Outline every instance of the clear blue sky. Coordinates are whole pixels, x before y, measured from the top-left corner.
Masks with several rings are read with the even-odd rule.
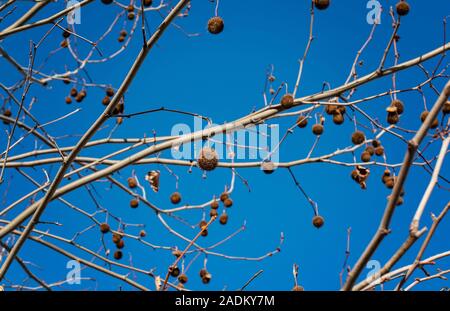
[[[257,257],[276,249],[282,231],[285,239],[280,253],[261,262],[236,261],[208,256],[208,268],[214,278],[208,286],[201,284],[198,272],[204,259],[201,255],[189,271],[188,288],[207,290],[235,289],[240,287],[259,269],[265,270],[248,288],[252,290],[289,290],[293,287],[292,264],[300,265],[299,283],[309,290],[339,290],[339,275],[345,256],[347,227],[352,227],[350,264],[354,263],[376,230],[390,192],[379,182],[384,168],[374,167],[365,192],[350,179],[351,167],[312,164],[292,168],[302,186],[319,205],[320,212],[325,218],[325,226],[318,230],[311,225],[313,214],[307,202],[295,186],[285,169],[268,176],[257,169],[238,170],[249,183],[251,192],[238,179],[232,197],[235,205],[229,210],[229,223],[225,226],[214,224],[207,239],[200,240],[205,247],[221,240],[246,222],[246,230],[216,250],[221,253],[236,256]],[[174,27],[170,28],[149,55],[126,95],[126,112],[131,113],[163,106],[202,114],[219,123],[236,119],[263,105],[262,94],[265,71],[270,64],[274,65],[277,82],[286,81],[292,89],[295,82],[299,59],[303,53],[309,33],[309,1],[255,1],[221,0],[219,11],[225,22],[225,31],[217,36],[208,35],[205,24],[214,13],[214,5],[206,0],[193,0],[189,17],[175,22],[187,32],[201,34],[190,38]],[[334,0],[326,11],[316,12],[315,38],[305,65],[299,96],[319,92],[325,80],[335,87],[345,82],[356,53],[372,30],[366,21],[366,1]],[[45,89],[33,84],[28,99],[34,95],[39,99],[31,111],[42,120],[51,120],[79,107],[83,110],[75,116],[47,129],[53,135],[82,134],[102,111],[103,90],[90,88],[84,103],[67,105],[63,101],[71,87],[55,80]],[[443,18],[450,13],[450,1],[411,1],[412,11],[402,21],[398,46],[402,62],[440,46],[443,41]],[[94,184],[99,203],[130,223],[145,223],[149,242],[184,248],[186,244],[163,230],[152,211],[142,206],[135,210],[128,208],[129,197],[116,189],[110,190],[107,183]],[[409,224],[430,177],[422,168],[413,168],[405,187],[405,204],[397,209],[391,226],[392,231],[373,258],[383,264],[407,237]],[[221,192],[229,180],[230,170],[218,169],[202,180],[199,168],[190,175],[185,167],[174,167],[174,172],[180,176],[180,189],[184,203],[198,204]],[[169,135],[172,124],[182,122],[193,126],[192,118],[159,113],[129,119],[114,133],[114,137],[134,137],[151,136],[154,129],[158,135]],[[128,50],[109,63],[87,66],[87,72],[94,81],[118,87],[139,49],[142,38],[137,34]],[[19,255],[42,267],[33,269],[49,283],[64,279],[66,259],[29,241]],[[385,10],[373,40],[363,54],[364,66],[358,69],[361,75],[376,69],[392,31],[388,8],[397,1],[380,0]],[[112,19],[120,10],[97,2],[82,9],[82,23],[76,27],[79,34],[92,40],[105,31]],[[134,265],[144,268],[155,267],[162,276],[173,259],[169,252],[149,249],[130,241],[124,251],[126,258],[131,252]],[[64,227],[45,226],[68,237],[90,223],[59,203],[52,202],[41,220],[62,222]],[[348,146],[353,128],[349,121],[337,128],[329,119],[315,155]],[[27,41],[38,40],[50,26],[44,26],[5,39],[0,45],[25,66],[28,56]],[[314,139],[309,127],[291,134],[281,151],[281,161],[305,158]],[[175,179],[161,166],[134,167],[140,176],[154,168],[162,171],[160,193],[154,194],[147,188],[150,200],[165,208],[171,207],[167,197],[175,188]],[[417,92],[400,95],[407,108],[399,126],[416,129],[420,126],[419,114],[423,109],[422,97]],[[429,256],[448,250],[449,218],[442,222],[425,255]],[[449,200],[448,192],[436,189],[427,207],[422,224],[430,226],[429,212],[437,214]],[[12,169],[6,173],[14,182],[6,198],[7,204],[33,187]],[[391,136],[383,140],[390,163],[399,163],[403,158],[406,145]],[[67,51],[60,51],[43,67],[46,72],[61,72],[66,64],[72,68],[75,64]],[[419,69],[398,73],[398,88],[414,87],[426,78]],[[100,290],[111,290],[130,287],[87,268],[81,275],[96,277]],[[54,31],[38,51],[36,64],[40,64],[61,42],[60,32]],[[389,90],[392,81],[387,78],[357,90],[354,99]],[[388,97],[363,104],[362,108],[384,121]],[[123,19],[99,48],[106,54],[120,46],[116,39],[123,23],[128,30],[130,25]],[[64,197],[69,201],[92,212],[95,207],[85,191],[81,190]],[[20,77],[10,65],[0,59],[1,82],[9,85]],[[96,250],[100,248],[100,235],[95,230],[81,237],[80,242]],[[417,289],[435,289],[450,285],[442,280],[417,286]],[[421,242],[410,250],[397,267],[411,263]],[[180,214],[193,223],[201,221],[201,210]],[[11,154],[21,153],[31,149],[35,141],[29,138]],[[197,232],[169,219],[186,236],[193,237]],[[24,275],[15,264],[7,276],[17,281]],[[69,290],[95,288],[95,283],[86,281],[78,286],[64,286]],[[52,4],[33,19],[47,16],[62,6]],[[156,13],[147,16],[152,29],[161,21],[160,16]],[[25,170],[39,180],[43,180],[42,171],[38,168]],[[107,136],[114,123],[112,119],[96,138]],[[59,145],[69,145],[77,141],[77,137],[59,139]],[[132,173],[130,167],[115,176],[123,181]],[[153,288],[153,281],[138,274],[136,279]],[[429,108],[437,97],[425,88]],[[296,120],[288,119],[280,122],[282,132]],[[428,157],[438,150],[440,144],[434,143],[427,151]],[[449,164],[446,160],[441,173],[449,178]],[[448,269],[450,260],[441,260],[439,268]],[[426,68],[432,69],[437,60],[425,63]],[[79,51],[87,51],[87,44],[80,43]],[[388,66],[393,63],[392,52],[387,59]],[[435,84],[440,91],[445,80]],[[1,135],[1,145],[5,146],[5,135]],[[54,177],[56,166],[49,170]],[[96,152],[106,153],[110,147]]]

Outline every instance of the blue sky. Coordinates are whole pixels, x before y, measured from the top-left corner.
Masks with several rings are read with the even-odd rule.
[[[264,272],[247,288],[254,290],[289,290],[293,287],[292,264],[299,264],[299,283],[309,290],[339,290],[339,275],[345,256],[347,227],[352,227],[350,265],[354,263],[376,230],[390,192],[380,182],[383,167],[374,167],[365,192],[350,179],[351,167],[310,164],[292,168],[301,185],[318,205],[326,225],[319,230],[313,227],[311,207],[295,186],[286,170],[279,170],[269,176],[256,169],[242,169],[237,172],[250,183],[251,191],[238,179],[232,197],[235,205],[228,211],[229,223],[225,226],[213,224],[207,239],[200,240],[202,245],[211,245],[235,231],[245,222],[246,230],[218,248],[218,252],[234,256],[258,257],[277,248],[281,231],[285,237],[281,252],[260,262],[230,260],[208,255],[208,270],[214,275],[211,283],[205,287],[198,276],[204,257],[200,256],[189,270],[188,288],[206,290],[237,289],[261,268]],[[266,69],[272,63],[277,82],[286,81],[292,91],[298,71],[298,60],[303,53],[309,33],[309,1],[255,1],[221,0],[219,11],[225,22],[225,31],[217,36],[208,35],[205,24],[214,13],[214,5],[207,0],[193,1],[189,17],[175,21],[185,32],[200,34],[191,38],[173,26],[167,31],[149,55],[125,96],[126,113],[162,107],[208,115],[217,124],[236,119],[263,105],[262,93]],[[313,43],[304,69],[299,96],[320,92],[324,80],[334,88],[345,82],[356,54],[370,33],[371,27],[366,21],[366,1],[334,1],[326,11],[316,12]],[[90,87],[85,102],[66,105],[64,99],[71,87],[55,80],[45,88],[33,84],[29,97],[36,96],[38,100],[32,111],[39,119],[48,121],[79,108],[80,112],[66,121],[47,127],[52,135],[82,134],[104,109],[101,103],[104,91]],[[402,20],[398,45],[401,62],[413,58],[443,44],[443,18],[450,13],[450,2],[441,0],[432,2],[411,1],[411,13]],[[163,229],[152,211],[142,206],[135,210],[128,208],[129,196],[103,182],[93,184],[100,204],[130,223],[145,223],[150,243],[183,247],[187,245]],[[397,208],[391,227],[392,231],[372,258],[383,264],[407,237],[409,224],[430,177],[422,168],[413,168],[405,186],[405,204]],[[230,179],[230,170],[217,169],[204,180],[199,168],[188,174],[186,167],[173,167],[174,172],[180,177],[179,188],[185,203],[198,204],[221,192]],[[158,135],[169,135],[172,125],[181,122],[193,126],[193,118],[162,112],[125,120],[113,137],[134,137],[151,136],[154,129]],[[86,72],[95,82],[118,87],[139,50],[142,38],[138,32],[128,50],[109,63],[89,65]],[[49,283],[65,278],[67,260],[29,241],[19,255],[40,266],[34,270]],[[365,64],[357,70],[360,75],[373,71],[378,65],[392,30],[388,7],[397,2],[383,0],[384,12],[373,39],[361,57]],[[82,23],[75,28],[79,34],[92,40],[105,31],[120,9],[95,3],[82,9]],[[52,202],[41,220],[62,222],[64,227],[38,226],[69,237],[90,223],[60,203]],[[146,269],[155,267],[162,275],[173,259],[169,252],[149,249],[130,241],[123,253],[132,255],[134,265]],[[315,156],[349,146],[353,127],[348,120],[339,128],[328,120]],[[39,40],[50,26],[42,26],[2,40],[0,45],[25,66],[28,57],[27,42]],[[314,138],[309,127],[294,132],[282,146],[280,160],[285,161],[306,157]],[[175,189],[175,180],[162,165],[133,167],[140,177],[153,168],[161,171],[161,190],[157,195],[149,192],[149,199],[166,208],[171,208],[168,197]],[[416,91],[399,95],[406,107],[400,126],[416,130],[420,125],[419,115],[423,108],[423,100]],[[81,275],[95,277],[99,283],[84,281],[80,286],[63,286],[68,290],[95,288],[102,290],[131,289],[128,285],[87,268]],[[444,219],[425,253],[426,257],[448,250],[449,219]],[[438,214],[450,198],[447,191],[436,189],[427,206],[421,225],[430,226],[430,212]],[[6,197],[6,205],[34,187],[12,169],[5,175],[14,181]],[[390,163],[402,162],[406,146],[393,136],[382,139]],[[64,50],[55,54],[44,67],[47,72],[60,72],[75,65],[68,52]],[[397,88],[413,87],[425,79],[421,70],[413,68],[398,74]],[[353,98],[361,98],[391,89],[391,78],[385,78],[357,90]],[[62,35],[55,30],[39,48],[36,58],[39,65],[59,44]],[[120,46],[116,39],[123,23],[128,30],[131,25],[122,19],[109,37],[98,47],[105,55]],[[364,110],[384,120],[388,97],[361,104]],[[66,199],[93,212],[95,207],[85,190],[67,194]],[[8,86],[20,77],[9,64],[0,59],[2,82]],[[100,248],[100,235],[94,230],[82,236],[79,241],[95,250]],[[179,214],[194,224],[202,219],[201,210]],[[419,285],[417,289],[438,289],[449,284],[441,280]],[[24,153],[34,147],[34,140],[26,139],[12,154]],[[409,264],[417,252],[420,240],[396,267]],[[42,18],[61,8],[61,3],[49,6],[33,19]],[[192,237],[197,232],[169,219],[182,234]],[[20,267],[13,265],[7,277],[17,280],[23,277]],[[113,119],[105,124],[109,127],[97,133],[96,138],[106,137],[115,123]],[[155,12],[146,16],[153,30],[161,17]],[[283,133],[296,119],[277,120]],[[429,109],[436,98],[429,88],[424,88]],[[114,176],[125,182],[133,168],[127,168]],[[28,168],[27,172],[42,182],[42,170]],[[83,155],[104,154],[112,148],[87,150]],[[72,145],[78,137],[58,139],[59,145]],[[439,142],[426,149],[428,157],[439,150]],[[136,279],[153,288],[153,280],[138,275]],[[447,159],[441,173],[448,178],[449,164]],[[433,70],[437,58],[424,64],[427,69]],[[450,260],[441,260],[439,268],[448,268]],[[79,42],[79,51],[86,53],[88,46]],[[391,52],[386,62],[389,67],[394,61]],[[445,78],[435,84],[440,91]],[[0,139],[3,147],[7,141],[3,134]],[[48,169],[54,177],[57,166]],[[139,229],[129,228],[135,234]],[[167,150],[162,156],[169,157]]]

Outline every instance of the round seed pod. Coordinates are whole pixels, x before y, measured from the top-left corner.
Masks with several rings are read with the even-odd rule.
[[[387,122],[392,125],[397,124],[399,121],[399,114],[397,113],[388,113],[387,118]]]
[[[203,170],[206,171],[210,171],[214,170],[217,166],[218,162],[218,156],[215,150],[211,148],[207,147],[201,149],[197,162],[199,167]]]
[[[224,225],[227,224],[228,220],[228,215],[225,213],[224,213],[220,216],[219,220],[220,224]]]
[[[121,35],[119,36],[126,37],[128,35],[127,31],[124,29],[122,29],[119,34]],[[110,88],[108,88],[107,91],[109,90],[113,90]],[[112,96],[111,94],[110,96]]]
[[[205,274],[202,278],[202,283],[205,284],[209,284],[211,280],[212,276],[209,272]]]
[[[179,192],[175,192],[171,194],[170,199],[170,200],[172,204],[176,204],[180,203],[181,199],[181,196]]]
[[[402,101],[397,99],[396,99],[391,102],[391,106],[397,108],[397,112],[398,114],[402,114],[404,111],[404,105]]]
[[[223,203],[227,198],[228,200],[229,196],[227,192],[223,192],[220,196],[220,199]]]
[[[205,230],[202,229],[206,227],[207,223],[206,221],[202,220],[199,224],[199,228],[203,230],[202,232],[201,234],[204,238],[205,237],[208,235],[208,231],[207,229],[203,229]]]
[[[381,146],[381,142],[378,140],[373,140],[372,142],[372,146],[375,148]]]
[[[222,18],[217,16],[209,19],[207,27],[209,32],[212,34],[217,34],[221,33],[224,29],[224,22]]]
[[[405,16],[409,13],[410,9],[410,7],[408,3],[406,1],[402,0],[396,4],[396,11],[399,16]]]
[[[275,166],[273,162],[271,161],[263,161],[261,165],[261,168],[265,174],[272,174],[274,172],[275,168]]]
[[[115,92],[114,89],[113,89],[110,87],[108,87],[105,91],[106,95],[110,97],[114,96]]]
[[[124,111],[124,106],[123,102],[119,102],[121,103],[117,104],[112,113],[114,115],[122,114]]]
[[[63,40],[60,44],[61,47],[63,48],[67,48],[68,46],[68,41],[67,40]]]
[[[298,285],[297,285],[293,287],[292,291],[304,291],[304,288],[302,286]]]
[[[227,198],[223,203],[224,203],[224,206],[228,208],[232,206],[233,204],[233,202],[231,198]]]
[[[108,96],[105,96],[102,100],[102,104],[105,106],[109,105],[109,104],[111,100],[112,99]]]
[[[202,268],[199,273],[200,277],[201,278],[202,278],[209,272],[204,268]]]
[[[369,152],[365,151],[361,154],[361,161],[365,162],[369,162],[371,160],[371,156]]]
[[[127,11],[130,12],[134,12],[134,6],[131,4],[127,6]]]
[[[402,198],[401,196],[397,198],[396,205],[398,206],[403,205],[404,201],[403,196]]]
[[[375,150],[375,155],[379,156],[383,156],[384,154],[384,147],[380,146],[378,147],[376,147]]]
[[[179,274],[178,281],[182,284],[183,284],[187,283],[188,279],[188,278],[184,273],[180,275]]]
[[[82,102],[84,98],[81,94],[81,91],[75,98],[76,101],[80,103],[81,102]]]
[[[314,227],[319,228],[321,228],[324,224],[324,218],[322,216],[316,215],[315,217],[314,215],[312,222],[314,226]]]
[[[144,0],[143,3],[144,7],[149,7],[153,4],[153,0]]]
[[[313,124],[312,130],[313,134],[318,136],[323,134],[324,129],[323,125],[319,124],[315,124],[314,126]]]
[[[119,242],[122,238],[122,236],[116,233],[114,233],[112,237],[112,240],[114,244],[120,243]]]
[[[444,105],[442,109],[442,111],[444,115],[450,114],[450,101],[447,101]]]
[[[338,113],[337,106],[335,105],[326,105],[325,108],[325,112],[329,115],[333,115],[337,113]]]
[[[387,188],[391,189],[393,188],[395,184],[395,180],[394,177],[389,177],[385,179],[387,180],[386,181],[385,184]]]
[[[119,36],[117,40],[118,40],[118,42],[122,43],[125,39],[125,37],[123,36]]]
[[[116,260],[120,260],[123,256],[123,255],[122,251],[118,250],[114,252],[114,257]]]
[[[382,176],[382,180],[383,184],[386,184],[388,180],[391,176],[391,175],[390,171],[386,169],[383,174]]]
[[[282,97],[281,102],[281,106],[284,108],[291,108],[294,104],[294,98],[292,94],[286,94]]]
[[[127,17],[129,20],[133,20],[135,17],[135,13],[133,12],[129,12],[127,16]]]
[[[210,211],[210,215],[211,219],[212,217],[216,217],[218,216],[218,212],[217,209],[211,209]]]
[[[72,88],[70,91],[70,96],[75,97],[78,95],[78,92],[76,88]]]
[[[351,178],[356,181],[358,178],[358,172],[355,168],[355,170],[352,170],[351,174]]]
[[[308,119],[305,115],[301,114],[298,118],[296,122],[297,126],[300,128],[304,128],[306,127],[308,123]]]
[[[424,123],[427,118],[429,114],[429,112],[427,111],[423,111],[421,114],[420,118],[421,118],[422,123]],[[439,123],[437,119],[434,119],[431,124],[430,127],[432,129],[434,129],[438,127]]]
[[[65,29],[62,34],[62,35],[64,38],[68,38],[70,35],[70,31],[67,29]]]
[[[116,243],[116,247],[119,249],[120,249],[124,248],[125,244],[123,239],[121,239]]]
[[[169,270],[170,276],[174,277],[178,277],[180,275],[180,271],[178,267],[177,266],[173,267],[171,267],[173,266],[169,267]]]
[[[11,117],[12,115],[12,113],[10,109],[6,109],[3,113],[4,116],[7,117]]]
[[[133,188],[137,187],[137,182],[135,178],[134,177],[130,177],[127,179],[128,185],[129,188]]]
[[[110,4],[114,1],[112,0],[102,0],[100,1],[104,4]]]
[[[107,223],[103,223],[101,224],[100,225],[100,229],[101,233],[105,234],[109,232],[110,231],[110,227]]]
[[[145,230],[141,230],[139,233],[139,236],[142,238],[147,236],[145,235],[147,235]]]
[[[173,251],[172,254],[173,255],[177,258],[179,258],[182,254],[183,253],[179,250],[177,249]]]
[[[363,143],[365,140],[365,134],[361,131],[355,131],[352,135],[351,139],[353,144],[355,145],[359,145]]]
[[[67,104],[71,104],[72,102],[72,98],[69,96],[68,95],[65,99],[65,103]]]
[[[316,8],[320,10],[324,10],[328,8],[330,4],[330,0],[314,0],[314,4]]]
[[[139,204],[139,201],[137,199],[134,199],[130,200],[130,207],[133,208],[137,208]]]
[[[333,115],[333,121],[336,125],[340,125],[344,123],[344,118],[342,114],[341,113],[337,113]]]
[[[214,210],[218,209],[219,206],[219,202],[215,200],[211,203],[210,207],[211,205],[211,209],[215,209]]]
[[[365,149],[365,151],[369,153],[372,157],[373,156],[375,152],[375,148],[372,146],[367,146]]]

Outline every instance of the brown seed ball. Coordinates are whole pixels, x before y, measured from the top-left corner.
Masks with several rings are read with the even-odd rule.
[[[217,16],[216,17],[212,17],[208,22],[208,27],[207,25],[208,31],[212,34],[217,34],[221,33],[224,29],[224,22],[222,18]]]
[[[323,125],[319,124],[315,124],[314,126],[313,124],[312,130],[313,134],[318,136],[323,134],[324,129]]]
[[[84,99],[87,95],[86,89],[85,91],[84,89],[80,91],[79,93],[80,97],[81,95]]]
[[[320,10],[324,10],[328,8],[330,4],[330,0],[314,0],[314,4],[316,8]]]
[[[423,111],[421,114],[420,118],[421,118],[422,123],[424,123],[427,118],[429,114],[429,112],[427,111]],[[437,119],[434,119],[431,124],[430,127],[430,128],[434,129],[438,127],[439,123]]]
[[[355,170],[352,170],[351,174],[351,178],[354,180],[357,180],[358,178],[358,172],[355,168]]]
[[[204,220],[202,220],[199,224],[199,228],[202,230],[201,234],[204,238],[205,237],[208,235],[208,230],[203,228],[206,228],[207,224],[208,223]]]
[[[402,101],[397,99],[391,102],[391,106],[396,108],[398,114],[402,114],[404,111],[404,105]]]
[[[114,244],[115,244],[119,243],[122,238],[122,236],[116,233],[114,233],[112,237],[112,240]]]
[[[63,48],[67,48],[68,46],[68,41],[67,40],[63,40],[60,44],[61,47]]]
[[[109,104],[111,100],[109,96],[105,96],[102,100],[102,104],[105,106],[109,105]]]
[[[373,156],[375,152],[375,148],[372,146],[367,146],[365,150],[367,152],[371,155],[369,156]]]
[[[361,154],[361,161],[365,162],[369,162],[371,160],[371,156],[369,152],[365,151]]]
[[[204,268],[202,268],[199,273],[200,277],[202,278],[209,272]]]
[[[406,16],[409,12],[410,11],[410,7],[408,3],[406,1],[402,0],[396,4],[396,10],[398,15],[401,16]]]
[[[124,248],[125,244],[123,239],[121,239],[116,243],[116,247],[119,249],[120,249]]]
[[[181,202],[181,196],[179,192],[175,192],[171,194],[170,199],[171,203],[173,204],[177,204]]]
[[[265,174],[272,174],[274,172],[275,168],[275,166],[273,162],[271,161],[263,161],[261,165],[261,168]]]
[[[120,260],[123,256],[123,255],[122,251],[119,250],[115,251],[114,256],[114,257],[116,260]]]
[[[68,95],[65,99],[65,103],[67,104],[71,104],[72,102],[72,98],[69,96]]]
[[[145,230],[141,230],[139,233],[139,236],[142,238],[147,236],[145,235],[147,235]]]
[[[68,38],[70,35],[70,31],[67,29],[65,29],[62,34],[62,35],[64,38]]]
[[[395,183],[395,179],[393,177],[389,177],[388,179],[387,177],[385,184],[387,188],[392,189],[394,187]]]
[[[127,31],[124,29],[122,29],[119,34],[121,35],[119,36],[126,37],[128,35]],[[113,90],[110,88],[106,89],[109,90]],[[110,96],[112,96],[111,94]]]
[[[185,274],[181,274],[178,278],[178,281],[182,284],[183,284],[187,283],[188,279],[188,278]]]
[[[110,231],[110,227],[107,223],[103,223],[101,224],[100,225],[100,229],[101,233],[105,234],[109,232]]]
[[[325,108],[325,112],[329,115],[335,115],[333,114],[338,113],[337,106],[335,105],[326,105]]]
[[[355,131],[352,135],[351,139],[353,144],[355,145],[359,145],[363,143],[365,140],[365,134],[361,131]]]
[[[372,142],[372,146],[375,148],[381,146],[381,142],[378,140],[373,140]]]
[[[387,122],[392,125],[397,124],[399,121],[399,114],[397,113],[388,113],[387,118]]]
[[[225,213],[224,213],[220,216],[219,220],[220,224],[224,225],[227,224],[228,220],[228,215]]]
[[[182,252],[179,250],[177,249],[173,251],[172,254],[173,255],[178,258],[182,255]]]
[[[307,126],[308,122],[308,118],[304,115],[300,115],[297,120],[296,123],[299,128],[305,128]]]
[[[115,92],[113,88],[109,87],[105,90],[106,95],[110,97],[114,96]]]
[[[127,179],[128,185],[129,188],[133,188],[137,187],[137,182],[135,178],[134,177],[130,177]]]
[[[76,101],[80,103],[81,102],[83,101],[84,97],[79,93],[75,98]]]
[[[292,94],[286,94],[282,97],[281,102],[281,106],[284,108],[291,108],[294,104],[294,98]]]
[[[10,109],[6,109],[3,113],[4,116],[7,117],[11,117],[12,115],[12,113]]]
[[[144,0],[143,3],[143,4],[145,7],[149,7],[153,4],[153,0]]]
[[[131,4],[127,6],[127,11],[129,12],[133,12],[134,10],[134,6]]]
[[[130,200],[130,207],[133,208],[137,208],[139,204],[139,201],[137,199],[134,199]]]
[[[217,153],[214,149],[207,147],[201,149],[197,162],[199,167],[203,170],[206,171],[211,171],[215,169],[217,167],[218,163],[218,157]]]
[[[383,156],[384,154],[384,147],[380,146],[378,147],[376,147],[375,150],[375,155],[379,156]]]
[[[228,208],[232,206],[233,204],[233,202],[231,198],[227,198],[223,203],[224,203],[224,206]]]
[[[396,205],[398,206],[403,205],[404,201],[403,196],[402,198],[401,196],[397,198]]]
[[[202,283],[205,284],[209,284],[211,280],[212,276],[210,273],[206,273],[202,278]]]
[[[219,206],[219,202],[215,200],[211,203],[211,208],[216,210],[216,208],[217,210]]]
[[[70,96],[75,97],[78,95],[78,92],[76,88],[72,88],[70,91]]]
[[[229,196],[227,192],[223,192],[220,196],[220,199],[223,203],[227,198],[228,200]]]
[[[444,115],[450,114],[450,101],[447,101],[444,105],[442,109],[442,111]]]
[[[127,17],[129,20],[133,20],[135,17],[135,13],[133,12],[129,12],[127,16]]]
[[[344,123],[344,118],[342,114],[341,113],[337,113],[333,115],[333,121],[336,125],[340,125]]]
[[[123,36],[119,36],[117,40],[119,41],[117,42],[121,42],[120,43],[124,41],[125,39],[125,37]]]
[[[212,217],[216,217],[218,216],[218,212],[217,209],[211,209],[210,211],[210,215],[211,219]]]
[[[172,277],[178,277],[180,275],[180,271],[178,267],[174,266],[176,267],[171,267],[173,266],[169,267],[169,272]]]
[[[314,227],[319,228],[321,228],[324,224],[324,218],[321,216],[316,215],[315,217],[314,215],[312,222],[314,226]]]
[[[102,0],[100,1],[104,4],[110,4],[114,1],[112,0]]]

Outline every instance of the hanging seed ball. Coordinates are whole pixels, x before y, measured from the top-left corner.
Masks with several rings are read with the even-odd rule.
[[[70,35],[70,31],[67,29],[65,29],[62,34],[62,35],[64,38],[68,38]]]
[[[104,4],[110,4],[114,1],[112,0],[102,0],[100,1]]]
[[[324,218],[321,216],[316,215],[315,217],[314,215],[312,222],[314,226],[314,227],[319,228],[321,228],[324,224]]]
[[[337,113],[333,115],[333,121],[336,125],[340,125],[344,123],[344,118],[342,114],[341,113]]]
[[[112,237],[112,240],[114,244],[120,243],[118,242],[122,239],[121,235],[114,233]]]
[[[202,278],[202,283],[205,284],[209,284],[211,280],[212,276],[208,271]]]
[[[227,192],[223,192],[220,196],[220,199],[223,203],[227,198],[228,200],[229,196]]]
[[[284,108],[291,108],[294,104],[294,98],[292,94],[286,94],[282,97],[281,102],[281,106]]]
[[[371,154],[369,152],[365,151],[361,154],[361,160],[364,162],[369,162],[371,159]]]
[[[218,212],[217,209],[211,209],[210,212],[210,216],[211,218],[216,217],[218,216]]]
[[[182,254],[183,253],[179,250],[177,249],[173,251],[172,254],[173,255],[177,258],[179,258]]]
[[[404,105],[402,101],[397,99],[396,99],[391,102],[391,106],[397,108],[397,112],[398,114],[402,114],[404,111]]]
[[[105,96],[102,100],[102,104],[105,106],[109,105],[109,104],[111,100],[109,96]]]
[[[409,12],[410,11],[410,7],[408,3],[406,1],[402,0],[396,4],[396,10],[398,15],[401,16],[406,16]]]
[[[123,102],[122,102],[118,104],[114,109],[112,113],[114,114],[112,115],[122,114],[124,111],[124,106]]]
[[[205,171],[210,171],[214,170],[217,166],[218,162],[218,156],[215,150],[211,148],[207,147],[201,149],[198,160],[197,161],[200,168]]]
[[[335,105],[326,105],[325,107],[325,111],[328,115],[332,115],[338,112],[337,110],[337,106]]]
[[[397,113],[388,113],[387,118],[387,122],[392,125],[397,124],[399,121],[399,114]]]
[[[134,7],[131,3],[129,6],[128,4],[127,11],[129,12],[133,12],[134,11]]]
[[[100,229],[101,233],[105,234],[109,232],[110,231],[110,227],[107,223],[103,223],[101,224],[100,225]]]
[[[137,182],[135,178],[134,177],[130,177],[127,179],[128,185],[129,188],[133,188],[137,187]]]
[[[292,291],[304,291],[304,288],[302,286],[298,285],[297,285],[293,287]]]
[[[130,207],[133,208],[137,208],[139,204],[139,201],[137,199],[134,199],[130,200]]]
[[[355,131],[352,135],[351,139],[354,145],[358,145],[362,144],[365,140],[365,136],[363,132],[359,131]]]
[[[207,229],[203,229],[207,226],[207,222],[203,220],[199,223],[199,227],[202,231],[203,230],[201,234],[204,238],[205,237],[208,235],[208,231]]]
[[[202,278],[209,272],[204,268],[202,268],[199,273],[200,277],[201,278]]]
[[[61,47],[63,48],[67,48],[68,47],[68,43],[67,40],[63,40],[60,44]]]
[[[141,230],[139,233],[139,236],[142,238],[146,237],[146,235],[147,235],[145,230]]]
[[[261,165],[261,168],[265,174],[272,174],[274,172],[275,168],[275,166],[273,162],[271,161],[263,161]]]
[[[123,239],[121,239],[116,243],[116,247],[119,249],[120,249],[124,248],[125,244]]]
[[[373,156],[375,152],[375,150],[373,146],[367,146],[365,149],[365,151],[369,153],[371,157],[372,156]]]
[[[404,201],[403,196],[402,198],[401,196],[397,198],[396,205],[398,206],[403,205]]]
[[[84,98],[81,94],[81,91],[75,98],[76,101],[80,103],[81,102],[82,102]]]
[[[116,260],[120,260],[123,256],[123,255],[122,251],[119,250],[115,251],[114,256],[114,257]]]
[[[118,42],[120,42],[120,43],[124,41],[125,39],[125,37],[121,36],[118,37]]]
[[[129,12],[127,16],[127,17],[129,20],[133,20],[135,17],[135,13],[133,12]]]
[[[450,114],[450,101],[447,101],[444,105],[442,109],[444,115]]]
[[[215,200],[211,203],[211,209],[215,209],[214,210],[218,209],[219,205],[219,202]]]
[[[222,18],[217,16],[209,19],[207,29],[208,27],[208,31],[212,34],[217,34],[221,33],[224,29],[224,22]]]
[[[7,117],[11,117],[12,115],[12,113],[10,109],[6,109],[3,113],[4,116]]]
[[[355,169],[356,170],[352,170],[351,174],[351,178],[356,181],[359,177],[358,175],[358,171]]]
[[[376,147],[375,150],[375,155],[379,156],[383,156],[384,154],[384,147],[380,146],[378,147]]]
[[[180,271],[178,267],[177,266],[173,267],[171,267],[173,266],[169,267],[169,272],[172,277],[178,277],[180,275]]]
[[[314,0],[314,4],[316,8],[320,10],[324,10],[328,8],[330,4],[330,0]]]
[[[114,96],[115,93],[113,88],[109,87],[105,90],[106,95],[110,97]]]
[[[420,117],[422,122],[423,124],[427,118],[429,114],[429,112],[427,111],[423,111]],[[434,129],[438,127],[439,123],[437,119],[434,119],[431,124],[430,127],[432,129]]]
[[[314,126],[313,124],[312,130],[313,134],[318,136],[323,134],[324,129],[323,125],[319,124],[315,124]]]
[[[228,220],[228,215],[225,213],[224,213],[220,216],[219,220],[220,224],[224,225],[227,224]]]
[[[152,5],[153,1],[154,0],[144,0],[143,3],[144,6],[146,7],[150,7]]]
[[[373,140],[372,142],[372,146],[375,148],[381,146],[381,142],[378,140]]]
[[[64,84],[70,84],[71,83],[70,78],[66,77],[65,76],[62,80]]]
[[[184,273],[180,275],[179,274],[178,281],[182,284],[183,284],[187,283],[188,279],[188,278]]]
[[[391,174],[389,170],[385,170],[383,174],[382,179],[383,184],[386,184],[388,181],[391,175]]]
[[[232,206],[233,204],[233,202],[231,198],[227,198],[223,203],[224,203],[224,206],[228,208]]]
[[[180,203],[181,199],[181,196],[179,192],[175,192],[171,194],[170,199],[170,200],[172,204],[176,204]]]
[[[308,119],[305,115],[301,114],[298,118],[296,122],[297,126],[300,128],[304,128],[306,127],[308,123]]]
[[[79,95],[84,98],[87,96],[87,93],[85,89],[83,89],[79,92],[78,96]]]
[[[65,103],[67,104],[71,104],[72,102],[72,98],[69,96],[68,95],[65,99]]]
[[[386,181],[385,184],[387,188],[391,189],[393,188],[395,184],[395,180],[394,177],[389,177],[385,179],[387,180]]]

